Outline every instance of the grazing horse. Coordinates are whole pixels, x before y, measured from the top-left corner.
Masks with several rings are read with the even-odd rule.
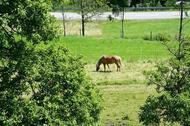
[[[99,71],[101,63],[102,65],[103,63],[104,69],[105,72],[106,68],[106,64],[107,66],[110,70],[109,65],[110,64],[111,64],[115,63],[117,67],[117,71],[120,71],[121,65],[121,57],[114,55],[116,56],[102,56],[98,61],[96,65],[96,71]]]

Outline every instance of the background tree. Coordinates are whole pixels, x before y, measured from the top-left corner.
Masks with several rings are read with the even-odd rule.
[[[132,6],[136,7],[136,5],[140,3],[144,3],[144,0],[143,1],[137,0],[131,0],[130,5],[130,7],[134,7]]]
[[[114,13],[118,13],[122,11],[121,28],[121,37],[124,38],[124,19],[125,9],[128,5],[128,1],[126,0],[107,0],[107,3],[110,8],[112,8],[112,12]]]
[[[69,7],[69,5],[70,5],[72,0],[52,0],[53,7],[53,11],[60,10],[62,11],[62,15],[63,27],[63,35],[66,36],[66,27],[65,12],[65,8]]]
[[[85,34],[85,24],[88,20],[89,22],[89,19],[95,15],[100,14],[98,13],[102,12],[102,9],[106,7],[105,0],[72,0],[71,2],[76,9],[77,7],[81,14],[81,26],[82,36],[86,35]]]
[[[0,125],[4,126],[21,125],[34,125],[38,126],[43,125],[95,125],[98,121],[101,108],[100,103],[101,98],[98,92],[92,84],[87,78],[84,69],[84,64],[79,57],[72,56],[65,47],[58,47],[53,44],[51,45],[46,45],[46,43],[56,37],[57,29],[54,23],[55,21],[49,14],[52,5],[51,1],[41,0],[18,0],[14,1],[8,0],[0,1],[1,10],[0,11],[0,86]]]
[[[147,6],[154,7],[159,5],[159,4],[163,7],[170,6],[174,6],[176,2],[176,0],[131,0],[130,6],[132,7],[132,6],[136,7],[138,3],[139,4],[142,4],[142,6]]]
[[[150,75],[150,79],[149,84],[155,84],[158,95],[154,96],[149,96],[146,101],[144,106],[141,107],[141,111],[139,115],[139,118],[141,122],[145,125],[159,125],[162,123],[177,123],[183,126],[189,126],[190,124],[190,90],[190,58],[189,60],[190,54],[189,56],[190,48],[189,40],[185,39],[182,33],[183,19],[183,0],[181,0],[180,6],[181,10],[180,26],[179,31],[179,37],[177,49],[169,47],[167,43],[163,42],[166,46],[173,56],[174,57],[168,61],[170,62],[165,63],[161,63],[161,64],[157,66],[157,71],[151,73]]]

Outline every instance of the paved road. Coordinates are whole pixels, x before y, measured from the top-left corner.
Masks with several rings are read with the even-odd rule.
[[[156,19],[176,19],[180,17],[180,15],[179,11],[173,11],[171,12],[126,12],[125,15],[125,19],[128,20],[139,20]],[[114,15],[110,12],[105,12],[105,13],[92,17],[93,20],[107,20],[108,15],[112,15],[112,17],[114,17],[116,19],[120,20],[121,18],[120,14],[119,16],[116,16]],[[81,18],[80,14],[76,13],[69,12],[65,13],[65,16],[66,20],[80,20]],[[62,20],[62,14],[59,12],[51,12],[51,15],[55,16],[58,19]],[[190,14],[190,11],[187,13]]]

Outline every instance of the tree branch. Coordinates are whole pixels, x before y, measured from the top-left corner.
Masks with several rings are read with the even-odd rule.
[[[177,54],[171,50],[171,49],[166,43],[162,42],[160,43],[163,44],[167,49],[170,53],[176,57],[177,57]]]

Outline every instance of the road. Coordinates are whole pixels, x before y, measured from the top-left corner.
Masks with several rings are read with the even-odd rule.
[[[180,17],[180,12],[178,11],[173,11],[169,12],[163,11],[161,12],[126,12],[125,15],[125,19],[128,20],[140,20],[157,19],[176,19]],[[92,17],[92,20],[107,20],[108,15],[110,15],[116,19],[120,20],[121,19],[121,15],[117,16],[114,15],[110,12],[106,12],[99,15],[94,15],[96,16]],[[81,19],[81,15],[77,13],[76,13],[69,12],[65,13],[65,19],[68,20],[79,20]],[[62,20],[62,13],[58,12],[51,12],[51,15],[55,16],[57,19]],[[190,11],[187,13],[190,14]]]

